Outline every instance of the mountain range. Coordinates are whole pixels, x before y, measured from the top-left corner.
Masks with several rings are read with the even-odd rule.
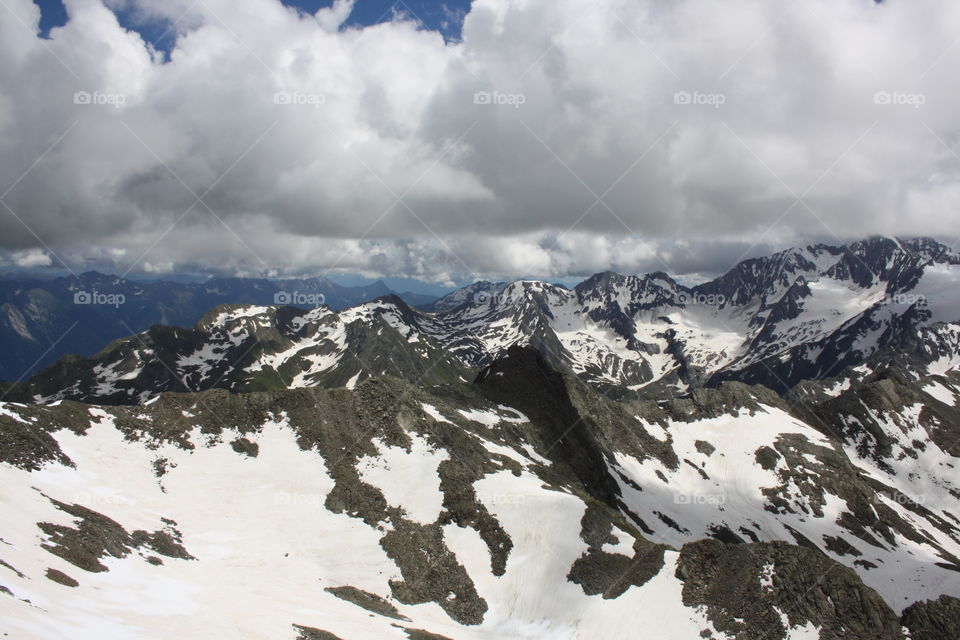
[[[628,277],[609,272],[597,274],[570,289],[540,281],[480,282],[431,302],[429,312],[412,307],[393,294],[337,311],[326,305],[310,309],[242,304],[225,305],[210,311],[191,329],[157,325],[141,333],[113,341],[93,357],[65,357],[9,391],[15,398],[48,401],[63,399],[117,403],[142,401],[162,391],[200,391],[218,387],[239,392],[288,388],[353,386],[365,379],[385,375],[426,382],[466,381],[514,345],[531,345],[555,368],[574,374],[607,394],[634,397],[679,397],[696,388],[732,381],[760,384],[784,394],[802,381],[861,375],[856,368],[873,359],[882,367],[888,350],[906,350],[919,367],[952,360],[958,338],[954,324],[960,317],[960,255],[934,241],[875,238],[839,247],[817,245],[742,262],[716,280],[689,288],[664,273]]]
[[[93,356],[66,356],[23,381],[0,388],[0,596],[10,637],[203,638],[215,635],[313,640],[380,638],[572,638],[948,640],[960,636],[960,255],[933,240],[872,238],[842,246],[809,246],[743,262],[711,282],[687,287],[663,272],[634,277],[602,272],[569,289],[545,282],[478,283],[418,307],[390,293],[343,308],[234,303],[214,307],[191,328],[160,325],[114,340]]]
[[[193,326],[210,308],[227,303],[266,304],[290,304],[310,308],[322,303],[333,309],[341,309],[392,292],[380,281],[366,286],[345,287],[323,277],[300,279],[214,278],[202,282],[154,281],[132,280],[91,271],[74,276],[43,279],[10,273],[0,279],[0,379],[22,379],[67,354],[92,355],[109,342],[155,325]],[[428,304],[434,297],[404,292],[401,296],[411,304]]]

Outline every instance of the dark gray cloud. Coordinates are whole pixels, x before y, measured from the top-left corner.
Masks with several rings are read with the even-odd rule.
[[[133,271],[166,272],[184,265],[242,273],[345,271],[449,281],[466,277],[571,276],[609,268],[626,271],[712,272],[745,254],[815,239],[852,238],[874,233],[955,237],[960,203],[956,69],[960,58],[960,5],[949,0],[875,2],[652,0],[476,0],[464,23],[462,44],[451,44],[408,21],[344,30],[348,1],[306,17],[277,1],[126,0],[144,15],[177,21],[178,43],[166,64],[137,34],[124,31],[101,0],[67,0],[70,22],[44,42],[34,34],[39,12],[30,0],[6,0],[11,10],[0,13],[0,136],[0,190],[1,250],[10,264],[39,266],[62,259],[76,265],[91,261]]]

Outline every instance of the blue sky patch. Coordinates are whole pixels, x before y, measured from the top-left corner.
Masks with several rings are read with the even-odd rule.
[[[347,22],[347,26],[366,26],[392,20],[396,15],[420,21],[424,28],[440,32],[447,42],[459,42],[463,20],[470,7],[470,0],[447,0],[440,2],[433,0],[357,0],[354,9]],[[169,24],[157,22],[145,22],[138,20],[133,9],[116,10],[120,24],[126,28],[137,32],[158,50],[168,54],[175,44],[175,35]],[[40,34],[47,38],[52,28],[62,26],[69,20],[62,0],[34,0],[41,10]],[[321,8],[330,7],[334,0],[281,0],[284,5],[295,7],[312,14]]]

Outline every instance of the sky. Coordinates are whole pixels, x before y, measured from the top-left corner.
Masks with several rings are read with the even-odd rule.
[[[475,280],[532,277],[567,281],[608,269],[626,273],[664,271],[689,277],[722,272],[742,258],[809,242],[844,242],[869,235],[934,236],[952,245],[960,234],[960,86],[960,4],[952,0],[593,0],[487,0],[435,2],[228,0],[63,0],[3,0],[0,14],[0,268],[100,270],[121,274],[339,275],[406,278],[447,285]]]
[[[441,33],[447,41],[456,41],[460,39],[463,20],[470,7],[470,0],[449,0],[438,2],[427,0],[361,0],[355,2],[345,26],[367,26],[386,22],[398,18],[410,18],[418,21],[426,28]],[[139,3],[123,1],[106,3],[116,13],[119,24],[140,34],[142,38],[156,48],[168,54],[176,44],[177,30],[169,28],[174,20],[142,20],[137,9]],[[48,37],[51,29],[66,24],[68,16],[63,0],[34,0],[41,12],[39,31],[41,36]],[[315,14],[319,9],[331,8],[334,0],[282,0],[283,5],[296,8],[308,14]]]

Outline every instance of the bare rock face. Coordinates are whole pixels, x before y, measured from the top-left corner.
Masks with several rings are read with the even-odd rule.
[[[48,552],[85,571],[92,572],[103,572],[108,570],[101,560],[106,557],[124,558],[133,551],[138,551],[155,564],[162,564],[162,560],[151,554],[155,553],[170,558],[195,560],[181,544],[180,534],[171,523],[166,529],[150,532],[139,530],[129,533],[118,523],[103,515],[80,505],[70,505],[51,499],[52,503],[59,509],[77,518],[75,527],[40,522],[36,525],[50,540],[40,546]],[[66,577],[62,572],[54,572],[53,576]]]
[[[786,638],[789,628],[811,624],[818,629],[821,639],[854,638],[858,640],[894,640],[902,637],[898,618],[874,591],[864,586],[855,572],[832,561],[816,551],[782,543],[758,543],[731,545],[716,541],[703,541],[686,545],[681,552],[677,574],[684,582],[683,601],[690,606],[705,605],[716,629],[739,639],[760,638]]]
[[[960,637],[960,372],[960,325],[938,318],[937,304],[898,307],[894,293],[921,291],[927,270],[960,266],[960,258],[935,243],[874,240],[841,247],[812,246],[746,262],[712,283],[686,288],[662,273],[639,277],[601,273],[571,290],[545,283],[483,284],[422,311],[391,295],[341,310],[242,305],[218,306],[191,329],[159,326],[114,342],[93,357],[67,357],[28,381],[0,388],[0,594],[20,635],[94,619],[108,620],[129,637],[170,617],[186,639],[210,621],[235,620],[262,637],[337,638],[637,637],[852,640],[936,640]],[[850,294],[864,303],[847,318],[824,312],[824,297]],[[718,343],[688,321],[693,317],[714,328],[735,323]],[[122,606],[132,585],[143,586],[143,607]]]
[[[903,625],[910,630],[912,640],[936,640],[960,637],[960,599],[944,595],[934,601],[919,602],[912,605],[905,610],[903,616]]]

